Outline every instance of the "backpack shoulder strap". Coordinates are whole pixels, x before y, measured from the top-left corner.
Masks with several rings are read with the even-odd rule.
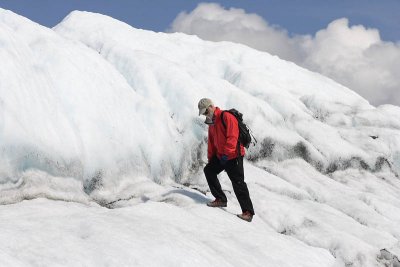
[[[224,117],[223,116],[226,111],[225,110],[221,112],[220,118],[225,129],[226,129],[226,124],[224,120]]]
[[[226,130],[226,124],[223,118],[224,113],[227,112],[234,116],[236,118],[234,114],[233,114],[231,110],[225,110],[221,112],[221,120],[224,127]],[[237,143],[237,147],[238,157],[240,157],[240,141],[238,137]],[[240,132],[240,127],[239,130]],[[238,122],[239,124],[239,121]]]

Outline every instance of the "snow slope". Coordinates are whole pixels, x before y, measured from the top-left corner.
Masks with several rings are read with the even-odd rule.
[[[381,250],[385,248],[393,255],[400,255],[400,123],[400,107],[388,105],[375,108],[357,94],[327,78],[270,55],[236,44],[225,42],[213,43],[180,33],[168,34],[139,30],[104,15],[74,11],[53,29],[46,28],[8,11],[0,9],[0,154],[0,210],[1,225],[0,240],[0,265],[31,266],[188,266],[376,266],[383,266],[392,259],[381,258]],[[203,97],[210,97],[222,108],[234,107],[243,112],[259,143],[248,151],[245,167],[246,177],[257,215],[251,224],[240,221],[229,213],[239,213],[239,207],[226,174],[221,174],[221,182],[228,195],[228,210],[206,208],[204,204],[211,198],[202,172],[206,159],[206,126],[197,114],[197,101]]]

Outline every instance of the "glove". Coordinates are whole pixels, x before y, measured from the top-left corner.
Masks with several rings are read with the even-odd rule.
[[[228,160],[228,156],[226,155],[222,155],[220,159],[220,164],[224,166],[227,162]]]

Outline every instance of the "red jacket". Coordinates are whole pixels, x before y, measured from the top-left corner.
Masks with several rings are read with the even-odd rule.
[[[233,159],[238,157],[237,145],[239,133],[238,123],[236,118],[228,112],[224,112],[224,118],[226,129],[222,123],[221,118],[222,111],[216,106],[213,119],[215,124],[209,125],[208,136],[208,158],[209,160],[215,155],[220,159],[222,155],[227,155],[229,160]],[[240,144],[240,153],[243,157],[245,155],[245,151],[244,147]]]

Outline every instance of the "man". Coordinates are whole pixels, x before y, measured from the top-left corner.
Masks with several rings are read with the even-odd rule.
[[[242,219],[251,222],[254,214],[254,210],[247,186],[244,180],[243,157],[245,153],[244,147],[238,143],[239,131],[237,119],[233,115],[228,112],[223,112],[223,117],[221,117],[222,112],[219,108],[214,106],[213,102],[207,98],[203,98],[198,102],[199,115],[206,115],[205,123],[209,125],[208,134],[208,164],[205,166],[204,171],[210,190],[215,200],[206,204],[210,207],[227,207],[227,199],[216,176],[225,169],[232,183],[234,191],[242,210],[242,214],[236,215]],[[224,120],[226,127],[222,124],[222,119]]]

